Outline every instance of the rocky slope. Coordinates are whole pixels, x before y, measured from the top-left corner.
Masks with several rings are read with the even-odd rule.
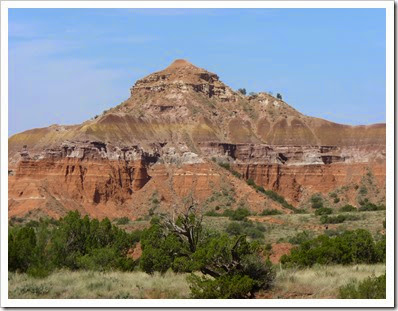
[[[131,96],[123,103],[105,112],[100,116],[79,125],[67,126],[54,125],[46,128],[34,129],[12,136],[9,140],[9,217],[44,213],[57,217],[74,208],[97,217],[129,217],[133,219],[147,214],[150,209],[168,210],[180,205],[185,197],[192,196],[205,207],[212,196],[225,192],[232,198],[232,205],[245,204],[257,212],[269,207],[284,210],[281,205],[256,192],[245,183],[244,179],[252,179],[258,184],[284,195],[289,203],[300,208],[313,193],[319,192],[325,194],[342,188],[346,189],[343,202],[357,203],[357,188],[367,174],[371,174],[373,185],[380,192],[371,199],[383,201],[385,189],[385,123],[366,126],[347,126],[303,115],[283,101],[265,93],[249,96],[242,95],[222,83],[217,75],[195,66],[184,60],[177,60],[167,68],[137,81],[131,89]],[[230,163],[233,169],[245,178],[241,180],[214,162]]]

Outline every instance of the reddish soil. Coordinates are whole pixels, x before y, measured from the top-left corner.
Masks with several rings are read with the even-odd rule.
[[[141,257],[142,253],[141,243],[139,241],[132,250],[131,248],[128,253],[128,256],[135,260],[136,260]]]
[[[284,255],[290,254],[290,252],[293,247],[293,245],[289,243],[273,243],[272,246],[271,254],[269,258],[272,263],[275,264],[279,263],[280,258]]]

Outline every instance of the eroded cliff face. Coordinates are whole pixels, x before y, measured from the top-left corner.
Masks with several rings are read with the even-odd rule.
[[[167,68],[137,81],[131,90],[131,98],[95,119],[73,126],[54,125],[47,128],[30,130],[13,136],[9,139],[9,216],[22,216],[28,213],[42,213],[57,217],[74,208],[97,217],[126,217],[135,218],[147,214],[154,194],[160,203],[157,209],[167,211],[179,205],[184,197],[191,196],[204,205],[213,194],[227,187],[232,194],[234,202],[245,201],[255,212],[267,208],[274,208],[289,212],[273,201],[257,193],[244,182],[251,178],[255,183],[282,195],[295,206],[300,206],[314,193],[326,193],[346,187],[345,201],[356,205],[356,187],[366,174],[373,174],[375,185],[382,193],[385,188],[385,125],[347,126],[303,115],[282,101],[266,93],[248,96],[237,93],[221,82],[218,76],[179,59]],[[217,164],[228,163],[245,178],[240,180]]]

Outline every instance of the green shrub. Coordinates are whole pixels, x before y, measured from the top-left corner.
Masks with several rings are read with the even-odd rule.
[[[215,278],[209,278],[205,276],[199,276],[192,273],[188,278],[193,299],[233,299],[254,298],[256,291],[269,289],[273,284],[275,277],[275,273],[270,262],[264,263],[258,260],[258,256],[251,255],[247,255],[242,261],[241,271],[234,271],[234,273],[228,273]]]
[[[329,193],[329,196],[332,198],[337,198],[338,197],[337,193],[333,192]]]
[[[317,209],[322,208],[323,206],[323,201],[322,197],[318,194],[316,194],[312,196],[311,199],[310,198],[312,208]]]
[[[323,215],[325,216],[321,216],[320,220],[322,224],[333,224],[342,223],[345,221],[355,221],[360,219],[360,217],[356,215],[343,215],[331,216]]]
[[[386,262],[386,237],[384,234],[381,239],[378,241],[377,241],[375,245],[377,257],[377,261],[380,262]]]
[[[222,214],[218,213],[214,210],[209,210],[211,211],[207,211],[204,215],[206,216],[213,217],[218,217],[223,216]]]
[[[119,225],[124,225],[128,224],[130,220],[129,219],[128,217],[124,217],[116,219],[116,224]]]
[[[36,264],[37,254],[37,241],[35,232],[33,228],[29,227],[17,227],[10,230],[8,238],[8,247],[9,271],[15,271],[26,272],[29,268]]]
[[[247,184],[250,186],[255,186],[256,185],[254,181],[252,181],[254,180],[250,178],[247,180]]]
[[[29,276],[35,278],[42,279],[40,278],[45,278],[50,275],[52,271],[50,267],[46,266],[42,266],[36,265],[31,267],[26,271]]]
[[[142,235],[141,240],[142,254],[140,260],[140,268],[145,272],[150,274],[156,271],[163,273],[172,267],[173,261],[184,252],[184,247],[183,242],[179,240],[176,234],[172,234],[165,235],[165,231],[161,224],[159,219],[155,218],[151,220],[151,227],[145,230]]]
[[[315,215],[320,216],[324,215],[328,215],[332,214],[333,210],[331,208],[327,208],[323,207],[321,208],[320,208],[315,211]]]
[[[230,170],[231,168],[229,163],[222,163],[220,162],[217,164],[225,169]]]
[[[188,280],[192,294],[192,298],[201,299],[231,299],[254,298],[254,294],[261,289],[264,290],[269,289],[273,284],[275,274],[270,263],[271,262],[262,263],[254,256],[247,256],[243,261],[241,273],[233,274],[227,274],[215,279],[208,278],[204,276],[201,277],[193,274],[188,278]]]
[[[291,254],[282,256],[281,259],[282,264],[289,266],[298,266],[300,267],[311,266],[315,264],[358,264],[362,263],[367,264],[382,262],[380,251],[376,246],[376,244],[372,236],[369,231],[362,229],[358,229],[354,231],[346,231],[338,236],[332,237],[325,235],[321,235],[316,238],[302,242],[299,247],[292,249]],[[381,245],[378,247],[382,248],[384,246]]]
[[[110,270],[117,267],[116,266],[115,260],[118,256],[116,250],[111,248],[102,248],[98,249],[93,249],[90,253],[83,255],[85,256],[78,257],[77,261],[79,268],[87,270],[91,270],[102,271]]]
[[[348,204],[346,205],[345,205],[338,210],[341,212],[353,212],[358,210],[353,206]]]
[[[274,209],[264,209],[260,214],[260,216],[278,215],[283,214],[281,211]]]
[[[246,95],[246,89],[244,88],[239,88],[238,91],[239,92],[244,95]]]
[[[132,264],[127,257],[127,252],[140,238],[140,230],[129,233],[111,224],[110,220],[106,218],[101,221],[95,219],[91,220],[88,216],[83,217],[77,211],[69,213],[63,218],[58,221],[42,219],[31,228],[31,224],[12,228],[9,233],[9,271],[16,271],[25,272],[34,277],[46,277],[54,268],[85,269],[124,269]]]
[[[320,222],[323,224],[333,224],[342,223],[346,220],[346,216],[344,215],[330,216],[324,215],[320,217]]]
[[[243,226],[238,222],[232,222],[227,226],[226,231],[229,235],[238,236],[243,234]]]
[[[347,215],[343,215],[345,216],[345,220],[350,221],[356,221],[361,219],[358,215],[346,214]]]
[[[39,222],[34,220],[30,220],[27,224],[26,222],[26,227],[36,228],[39,227]]]
[[[339,297],[343,299],[386,299],[386,274],[384,274],[376,278],[375,276],[369,277],[361,282],[353,281],[348,284],[339,288]]]
[[[149,273],[156,271],[164,272],[170,268],[177,272],[187,272],[200,271],[202,275],[193,274],[188,278],[193,298],[252,298],[257,291],[269,288],[275,276],[271,266],[263,263],[258,255],[260,249],[257,243],[247,241],[244,235],[230,237],[217,232],[205,230],[202,226],[201,221],[190,208],[187,213],[179,216],[176,220],[168,218],[154,219],[148,229],[143,233],[141,241],[143,251],[140,261],[140,265],[143,270]]]
[[[231,168],[230,164],[226,162],[224,163],[222,162],[218,162],[218,165],[223,168],[231,172],[235,177],[240,178],[242,177],[242,175]]]
[[[368,202],[360,202],[359,212],[360,211],[372,211],[385,210],[385,205],[378,205]]]
[[[244,235],[251,237],[253,239],[259,239],[264,238],[265,227],[261,224],[257,223],[257,225],[250,221],[245,221],[241,222],[232,222],[227,226],[226,231],[229,235],[235,236]]]
[[[299,213],[299,210],[294,207],[286,201],[284,197],[271,190],[264,190],[264,188],[261,189],[264,191],[259,191],[263,193],[271,199],[276,202],[280,203],[283,207],[291,210],[295,212],[295,213]]]
[[[223,216],[227,216],[228,217],[232,220],[240,221],[245,219],[245,218],[251,214],[249,210],[248,209],[243,207],[240,207],[234,210],[228,209],[224,210]]]
[[[337,198],[334,198],[333,202],[336,204],[340,202],[340,198],[336,197]]]
[[[294,208],[294,210],[293,210],[295,214],[306,214],[310,213],[305,209],[303,208],[297,209],[299,208]]]
[[[123,271],[132,271],[136,265],[136,261],[129,257],[123,255],[119,253],[116,249],[109,247],[104,247],[106,248],[94,249],[89,253],[77,259],[78,265],[80,269],[98,271],[120,270]]]
[[[312,239],[313,238],[313,234],[311,232],[307,231],[303,231],[296,234],[296,235],[288,239],[288,242],[292,244],[299,245],[307,241]]]
[[[231,170],[231,172],[235,177],[240,178],[242,177],[242,175],[236,171],[235,170]]]

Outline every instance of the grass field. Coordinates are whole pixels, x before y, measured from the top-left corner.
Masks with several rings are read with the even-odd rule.
[[[187,275],[168,272],[163,275],[156,273],[153,275],[149,275],[143,272],[108,272],[86,271],[74,271],[60,270],[43,279],[34,279],[25,274],[9,273],[9,298],[40,298],[44,299],[49,298],[63,299],[84,298],[90,299],[95,298],[121,299],[164,298],[189,298],[190,291],[187,283],[185,279]]]
[[[160,298],[164,299],[181,298],[189,298],[190,292],[186,279],[186,274],[176,274],[172,272],[168,272],[163,275],[158,274],[150,275],[143,272],[99,272],[83,271],[75,272],[60,270],[43,279],[34,279],[25,274],[9,273],[9,299],[39,298],[44,299],[52,298],[59,299],[84,298],[88,299],[97,298],[120,299]],[[385,270],[385,264],[376,265],[334,266],[315,266],[309,269],[298,270],[277,268],[277,275],[274,287],[271,291],[259,294],[257,298],[337,298],[339,287],[346,284],[351,280],[361,280],[372,275],[380,276]]]
[[[360,281],[372,275],[378,276],[384,274],[386,268],[384,264],[377,264],[373,265],[336,266],[314,266],[310,268],[300,270],[290,269],[279,270],[276,278],[275,287],[264,297],[273,298],[332,298],[338,298],[339,287],[343,286],[353,280]]]

